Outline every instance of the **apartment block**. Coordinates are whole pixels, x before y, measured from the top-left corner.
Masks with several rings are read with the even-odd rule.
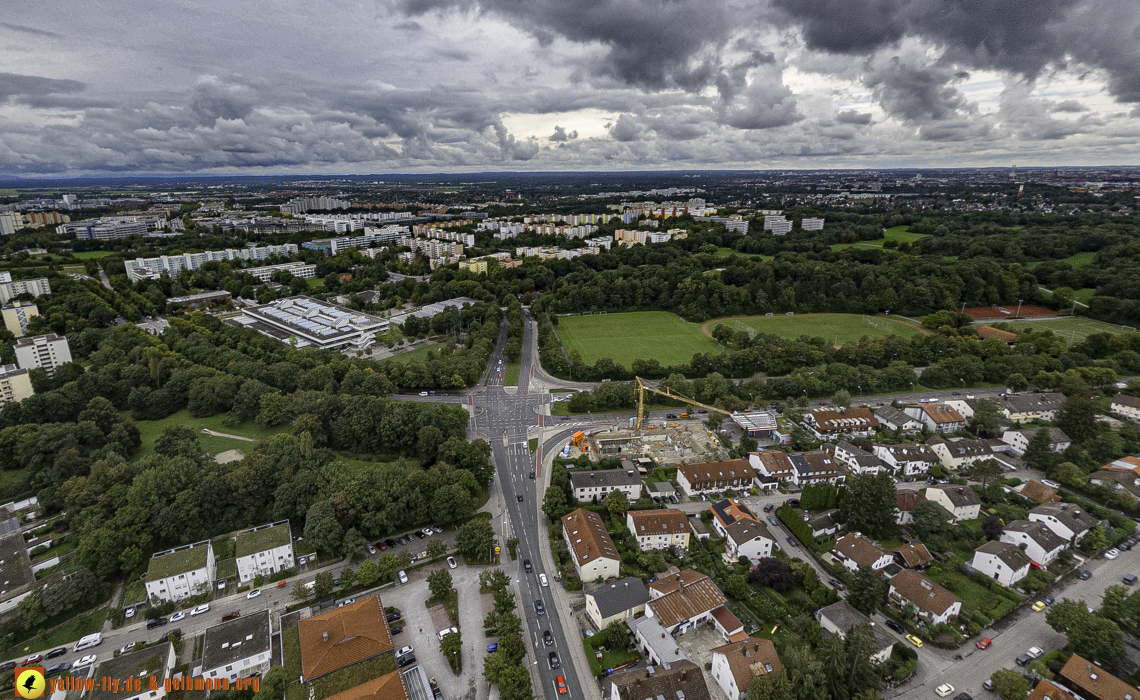
[[[52,333],[43,335],[30,337],[24,337],[17,340],[14,348],[18,364],[21,369],[29,370],[38,368],[46,370],[49,376],[53,374],[55,369],[73,360],[67,339]]]
[[[34,317],[39,316],[38,307],[34,304],[26,302],[16,301],[0,309],[0,315],[2,315],[5,328],[17,338],[21,338],[27,334],[29,321]]]
[[[34,297],[47,296],[51,294],[51,289],[47,278],[37,278],[22,280],[12,280],[9,272],[0,278],[0,303],[5,304],[21,294],[27,293]]]

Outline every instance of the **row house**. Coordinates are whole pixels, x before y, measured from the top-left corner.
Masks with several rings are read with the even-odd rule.
[[[1023,423],[1040,421],[1049,422],[1055,420],[1056,412],[1065,401],[1065,395],[1058,393],[1039,393],[1037,394],[1016,394],[1005,397],[1004,416],[1013,423]]]
[[[877,474],[885,468],[879,457],[845,441],[841,441],[836,444],[829,446],[825,445],[825,449],[833,454],[836,461],[846,466],[851,473],[860,475]]]
[[[928,473],[929,468],[940,461],[937,455],[926,445],[909,443],[894,445],[874,445],[872,449],[876,457],[889,469],[894,473],[906,477],[910,477]]]
[[[898,431],[904,434],[910,434],[920,432],[923,426],[922,422],[909,415],[904,411],[888,405],[881,407],[874,411],[874,416],[886,430]]]
[[[925,404],[908,406],[904,409],[907,414],[920,421],[928,429],[936,433],[945,434],[953,433],[965,429],[966,421],[958,411],[944,403]]]
[[[803,423],[817,438],[824,440],[839,436],[856,437],[870,437],[880,423],[869,408],[840,408],[838,409],[820,409],[803,414]]]
[[[755,475],[755,471],[748,460],[734,459],[715,462],[696,463],[679,466],[676,477],[678,484],[685,495],[691,497],[702,494],[722,492],[726,490],[746,490],[752,487]]]
[[[1003,432],[1002,441],[1010,445],[1013,453],[1021,456],[1026,452],[1030,440],[1038,431],[1046,431],[1049,437],[1049,450],[1060,454],[1070,447],[1073,441],[1059,428],[1050,427],[1048,428],[1039,428],[1008,430]]]
[[[1068,542],[1057,535],[1044,523],[1026,520],[1015,520],[1005,525],[1000,541],[1005,542],[1018,546],[1025,545],[1023,551],[1034,562],[1041,566],[1046,566],[1050,563],[1064,550],[1068,548]]]

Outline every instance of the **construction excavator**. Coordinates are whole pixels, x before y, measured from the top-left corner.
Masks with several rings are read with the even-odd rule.
[[[638,406],[636,427],[637,431],[642,428],[645,411],[645,392],[648,391],[674,400],[681,401],[702,408],[731,417],[732,413],[726,410],[698,402],[688,397],[672,392],[667,388],[663,389],[648,385],[641,377],[635,377],[638,390]]]

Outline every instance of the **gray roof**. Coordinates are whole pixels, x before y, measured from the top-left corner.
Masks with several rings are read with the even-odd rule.
[[[627,625],[635,635],[640,633],[648,646],[661,661],[690,660],[684,650],[680,648],[675,640],[671,635],[658,621],[656,617],[644,616],[637,618],[631,618],[626,620]]]
[[[27,551],[27,545],[22,534],[17,533],[0,539],[0,600],[6,600],[24,591],[26,587],[35,581]]]
[[[1068,545],[1066,541],[1057,535],[1045,524],[1041,522],[1022,520],[1015,520],[1005,526],[1004,530],[1022,533],[1027,535],[1046,551],[1050,551]]]
[[[920,461],[931,463],[939,461],[937,455],[925,444],[905,443],[904,444],[888,445],[876,445],[875,448],[880,448],[886,451],[897,461],[905,461],[909,462]]]
[[[1058,393],[1045,393],[1043,394],[1022,394],[1007,396],[1005,400],[1006,407],[1010,413],[1026,413],[1048,411],[1053,411],[1060,407],[1065,401],[1065,395]]]
[[[931,486],[926,489],[927,493],[933,490],[941,491],[945,493],[951,503],[955,507],[959,507],[975,505],[980,505],[981,501],[977,494],[971,487],[951,484]]]
[[[921,422],[903,411],[892,406],[884,406],[875,410],[874,414],[881,422],[885,422],[900,427],[909,422]]]
[[[665,700],[710,700],[711,697],[700,668],[687,659],[671,662],[663,662],[661,666],[638,667],[624,671],[609,677],[609,681],[618,689],[621,700],[643,700],[661,698]],[[607,698],[612,696],[608,690],[603,695]]]
[[[1002,560],[1007,566],[1016,571],[1030,564],[1030,559],[1019,547],[1011,543],[996,541],[990,541],[977,548],[975,551],[993,555]]]
[[[269,610],[234,619],[206,629],[202,665],[204,671],[223,667],[269,650],[271,643]]]
[[[1032,428],[1010,431],[1022,434],[1029,440],[1040,430],[1047,430],[1051,444],[1056,444],[1060,443],[1071,442],[1071,440],[1064,431],[1056,427],[1050,427],[1046,428]]]
[[[648,590],[641,579],[634,577],[627,577],[612,583],[609,583],[589,591],[586,595],[594,598],[601,617],[607,618],[619,613],[633,609],[648,602],[650,598]]]
[[[615,488],[621,486],[628,486],[640,484],[640,477],[637,470],[617,469],[580,472],[574,472],[569,475],[573,489],[597,487]]]
[[[143,676],[143,687],[146,687],[146,677],[153,676],[161,683],[166,674],[166,663],[170,654],[171,644],[169,641],[158,645],[127,653],[112,658],[108,656],[97,668],[95,678],[107,677],[115,679],[123,679]],[[112,700],[124,697],[122,693],[101,690],[97,683],[94,691],[85,696],[91,700]]]
[[[952,457],[961,458],[984,455],[992,455],[996,453],[1006,451],[1010,446],[997,439],[963,439],[951,441],[947,441],[941,438],[933,437],[927,441],[928,445],[944,443]]]
[[[1087,511],[1074,504],[1055,502],[1056,503],[1042,504],[1029,511],[1032,515],[1052,516],[1074,532],[1090,529],[1097,524],[1098,519]]]
[[[774,542],[776,541],[764,523],[742,519],[737,521],[726,527],[727,534],[737,545],[741,545],[759,538],[765,538]]]
[[[862,625],[870,626],[875,637],[877,649],[882,649],[895,644],[895,639],[886,633],[877,625],[868,618],[845,601],[843,600],[820,609],[818,613],[821,619],[825,617],[845,633],[854,627]]]
[[[646,485],[646,487],[650,494],[660,494],[673,495],[676,490],[670,482],[654,482]]]

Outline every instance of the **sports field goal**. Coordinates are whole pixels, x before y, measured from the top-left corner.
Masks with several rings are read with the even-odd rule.
[[[758,331],[750,325],[739,320],[733,320],[732,323],[734,330],[741,332],[746,332],[751,340],[753,338],[758,334]]]
[[[871,316],[862,315],[862,320],[866,323],[876,328],[880,327],[880,321]]]

